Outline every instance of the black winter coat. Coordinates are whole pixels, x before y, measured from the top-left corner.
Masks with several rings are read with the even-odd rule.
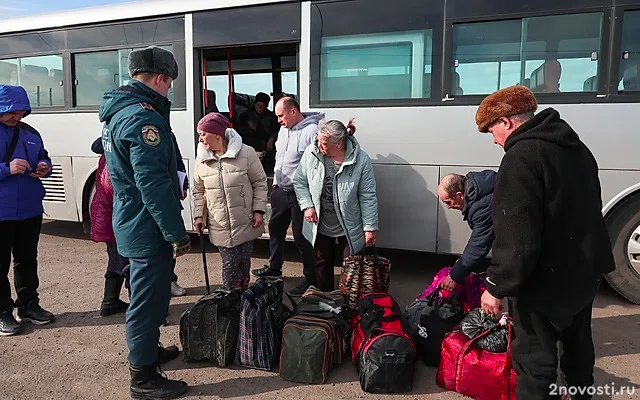
[[[505,153],[499,169],[494,194],[492,211],[495,236],[492,257],[493,264],[488,270],[487,289],[495,298],[515,297],[518,304],[547,316],[552,323],[563,324],[592,301],[603,275],[614,269],[612,249],[602,213],[601,191],[596,160],[572,128],[561,118],[556,110],[549,107],[521,126],[508,137],[504,146]]]
[[[456,262],[450,271],[450,275],[453,280],[460,283],[472,272],[479,272],[487,267],[485,258],[491,249],[494,238],[493,225],[491,211],[493,194],[497,173],[489,169],[477,172],[469,172],[466,176],[464,200],[464,206],[462,210],[463,218],[467,221],[472,232],[468,242],[461,256]]]

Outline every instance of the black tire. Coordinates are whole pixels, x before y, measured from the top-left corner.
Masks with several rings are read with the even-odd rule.
[[[607,218],[606,222],[612,246],[616,269],[610,273],[606,275],[606,279],[609,283],[611,287],[624,297],[637,304],[640,304],[640,271],[636,270],[632,264],[629,258],[628,244],[633,234],[633,238],[638,244],[638,251],[635,258],[637,262],[636,268],[640,268],[640,235],[637,229],[640,225],[640,195],[636,195],[626,200],[625,200],[614,209],[611,215]]]
[[[84,234],[89,235],[91,230],[90,211],[90,207],[96,192],[95,175],[88,188],[88,193],[86,190],[84,196],[85,200],[83,202],[83,220],[82,225]]]

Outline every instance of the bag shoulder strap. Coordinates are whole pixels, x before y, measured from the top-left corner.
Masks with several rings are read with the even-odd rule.
[[[8,163],[10,162],[16,147],[19,136],[19,128],[20,127],[16,126],[14,128],[14,132],[10,143],[5,154],[4,158],[2,159],[2,163]]]

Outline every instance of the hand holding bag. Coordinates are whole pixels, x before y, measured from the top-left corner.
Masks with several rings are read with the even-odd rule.
[[[353,309],[357,309],[359,299],[362,294],[372,293],[376,292],[381,293],[388,293],[390,282],[390,274],[391,264],[389,259],[378,256],[376,247],[373,245],[364,248],[360,254],[352,255],[348,257],[344,260],[339,284],[339,288],[346,299],[347,305]]]

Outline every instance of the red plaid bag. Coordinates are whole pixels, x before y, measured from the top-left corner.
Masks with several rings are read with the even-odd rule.
[[[457,330],[450,333],[446,336],[442,344],[440,363],[437,371],[436,380],[437,385],[443,388],[454,391],[477,400],[515,400],[516,374],[512,367],[511,344],[513,336],[513,329],[510,321],[507,325],[508,333],[508,342],[507,351],[503,353],[494,353],[472,346],[475,341],[502,327],[497,326],[478,335],[472,339],[468,339],[463,333]]]

